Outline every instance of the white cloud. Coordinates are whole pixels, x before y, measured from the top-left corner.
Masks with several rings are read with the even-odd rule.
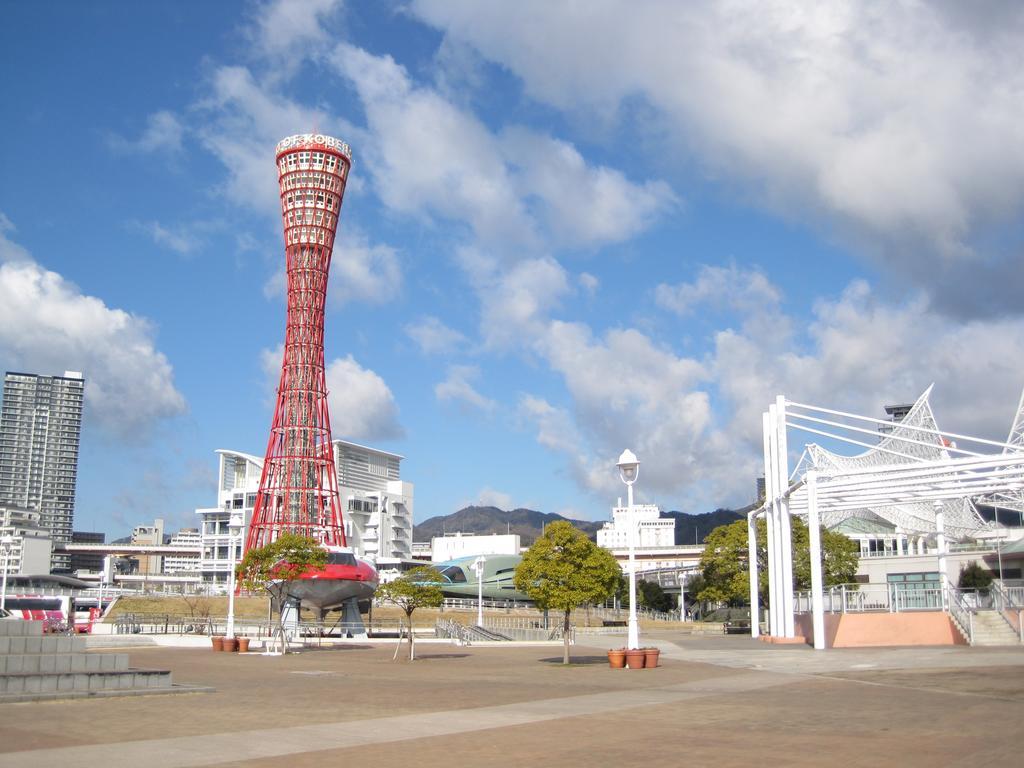
[[[481,327],[486,343],[493,348],[511,347],[527,345],[544,332],[551,311],[557,307],[561,299],[569,290],[567,274],[558,262],[548,257],[521,261],[494,279],[481,281],[478,290],[481,303]]]
[[[700,277],[683,292],[685,312],[714,297],[725,278],[725,299],[744,307],[754,301],[758,310],[736,329],[722,330],[715,335],[713,351],[703,360],[687,358],[658,345],[637,329],[616,329],[597,337],[585,324],[552,321],[532,341],[532,349],[563,377],[571,405],[561,408],[536,395],[522,396],[518,414],[535,429],[538,444],[565,457],[567,467],[578,486],[606,498],[622,491],[614,469],[615,458],[625,446],[634,450],[643,462],[639,495],[653,501],[686,505],[747,504],[753,497],[753,479],[761,473],[761,414],[778,393],[799,401],[880,417],[885,403],[911,402],[934,380],[932,402],[941,428],[1001,441],[1008,430],[1024,379],[1024,319],[955,321],[935,310],[924,296],[894,307],[879,300],[865,281],[853,281],[841,296],[816,303],[813,322],[803,331],[775,299],[779,290],[755,271],[734,273],[724,270]],[[789,441],[793,450],[817,437],[793,432]]]
[[[700,388],[708,373],[699,362],[676,355],[670,350],[656,346],[648,337],[633,329],[614,329],[598,340],[584,324],[553,321],[535,347],[553,369],[561,374],[573,402],[573,417],[583,441],[571,437],[558,446],[551,435],[555,433],[573,435],[562,426],[539,433],[541,441],[572,454],[577,443],[572,463],[574,474],[588,489],[614,493],[616,479],[611,467],[624,446],[646,456],[645,471],[646,488],[654,490],[677,490],[693,478],[693,466],[701,437],[713,424],[709,395]],[[548,412],[548,418],[565,419],[556,412]]]
[[[512,510],[514,505],[511,495],[488,487],[481,489],[477,496],[476,504],[480,506],[492,506],[505,511]]]
[[[364,233],[357,228],[349,227],[340,232],[336,241],[330,267],[327,300],[332,306],[341,306],[350,303],[383,304],[390,302],[400,294],[402,287],[402,272],[395,250],[389,246],[381,244],[371,244]],[[286,296],[287,290],[287,275],[283,264],[281,269],[271,276],[264,285],[263,294],[269,298]]]
[[[350,302],[361,302],[375,304],[389,303],[400,294],[402,287],[402,274],[397,255],[392,247],[381,244],[371,244],[362,232],[352,227],[347,227],[339,234],[332,259],[328,299],[339,305]]]
[[[571,246],[595,246],[627,240],[647,229],[662,214],[677,204],[677,199],[665,181],[648,181],[641,185],[633,184],[619,171],[603,166],[590,166],[572,144],[520,128],[508,130],[503,138],[503,149],[509,162],[517,168],[514,180],[519,194],[526,199],[535,198],[541,203],[539,213],[557,242]]]
[[[336,438],[371,441],[395,439],[404,436],[404,430],[399,421],[397,404],[387,383],[375,372],[360,365],[352,356],[338,358],[328,363],[325,371],[332,435]],[[269,406],[273,406],[280,377],[284,346],[280,344],[274,349],[261,350],[261,367],[265,374]]]
[[[152,153],[162,151],[173,153],[181,152],[185,129],[178,117],[165,109],[149,115],[145,129],[137,140],[129,140],[119,136],[112,136],[109,141],[111,148],[119,151],[126,152]]]
[[[44,374],[61,374],[68,369],[85,373],[85,422],[122,437],[142,436],[163,419],[181,415],[186,409],[185,399],[173,384],[173,370],[165,355],[155,348],[153,329],[145,319],[107,305],[97,297],[86,295],[60,275],[34,263],[27,251],[0,233],[0,252],[5,260],[0,265],[0,354],[9,369]]]
[[[774,310],[778,307],[781,297],[779,290],[759,270],[742,270],[733,265],[722,267],[704,265],[694,282],[675,285],[659,284],[655,290],[656,305],[681,315],[690,314],[703,305],[710,304],[717,306],[727,305],[736,311],[746,313]]]
[[[495,401],[484,396],[475,389],[471,382],[479,378],[480,372],[476,366],[454,365],[449,367],[447,378],[435,386],[435,397],[442,402],[450,401],[468,406],[484,412],[492,412],[496,406]]]
[[[536,247],[543,242],[544,229],[556,243],[592,247],[628,239],[646,228],[676,200],[666,183],[657,180],[634,185],[620,171],[602,166],[588,166],[576,148],[569,143],[513,125],[496,134],[470,112],[452,103],[436,89],[415,86],[404,69],[389,57],[377,57],[349,44],[340,44],[331,58],[339,73],[349,79],[366,109],[369,130],[362,138],[367,144],[368,161],[379,193],[388,206],[416,216],[426,212],[467,222],[477,239],[488,247],[515,255],[524,247]]]
[[[323,26],[324,20],[343,7],[343,0],[274,0],[259,7],[252,35],[258,51],[262,56],[284,63],[309,55],[310,50],[329,39]]]
[[[2,212],[0,212],[0,262],[32,262],[33,260],[29,251],[19,244],[10,239],[7,235],[15,231],[15,227],[8,217]]]
[[[229,199],[241,205],[259,210],[268,215],[280,215],[280,203],[273,149],[281,138],[318,126],[321,131],[344,138],[350,135],[350,128],[346,122],[319,109],[301,105],[278,92],[273,83],[260,82],[248,68],[237,66],[224,66],[216,69],[207,84],[208,94],[193,107],[207,121],[196,131],[203,146],[222,162],[228,173],[223,189]]]
[[[578,277],[578,281],[580,285],[588,295],[593,296],[596,292],[600,284],[599,278],[587,272],[583,272]]]
[[[340,44],[331,58],[340,74],[349,79],[362,101],[369,127],[362,137],[366,160],[379,195],[388,207],[417,217],[426,213],[467,222],[478,238],[491,243],[508,243],[510,248],[534,241],[534,226],[515,191],[497,141],[484,124],[470,114],[459,110],[433,90],[414,87],[403,68],[388,57],[377,57],[348,44]]]
[[[467,340],[464,334],[448,326],[435,316],[427,316],[421,318],[414,323],[407,324],[404,329],[406,334],[416,343],[424,354],[442,354],[457,351]]]
[[[349,355],[344,358],[336,359],[328,365],[326,372],[327,385],[329,390],[328,401],[331,417],[333,436],[341,438],[371,441],[393,439],[403,436],[404,431],[398,420],[398,409],[391,391],[383,379],[373,371],[362,367]]]
[[[200,240],[193,234],[181,228],[170,229],[155,221],[147,222],[132,222],[133,228],[145,233],[158,245],[173,251],[181,255],[189,255],[199,248]]]
[[[996,11],[997,5],[967,15],[953,4],[765,3],[747,0],[725,3],[603,2],[580,7],[537,0],[499,6],[415,0],[412,10],[458,44],[466,44],[521,78],[526,94],[582,120],[585,114],[610,123],[630,123],[641,104],[652,153],[664,153],[677,165],[695,163],[708,175],[739,186],[742,196],[813,227],[825,225],[901,277],[940,295],[944,312],[1021,312],[1017,298],[1024,287],[1015,232],[1024,204],[1024,155],[1011,149],[1024,143],[1024,52],[1013,42],[1024,30],[1024,16],[1019,9]],[[980,267],[998,293],[982,301],[986,289],[976,279]]]

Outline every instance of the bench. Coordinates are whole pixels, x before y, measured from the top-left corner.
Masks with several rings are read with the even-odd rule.
[[[727,622],[729,621],[723,623],[723,630],[725,634],[749,634],[751,629],[750,623],[734,622]]]

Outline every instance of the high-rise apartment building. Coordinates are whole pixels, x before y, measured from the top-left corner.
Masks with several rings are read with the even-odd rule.
[[[0,502],[39,511],[41,527],[49,531],[54,543],[71,543],[72,537],[78,458],[83,405],[84,381],[82,373],[66,371],[63,376],[49,376],[12,372],[5,374],[2,405],[0,409]],[[70,571],[70,557],[66,554],[54,554],[51,559],[51,571],[62,572]]]

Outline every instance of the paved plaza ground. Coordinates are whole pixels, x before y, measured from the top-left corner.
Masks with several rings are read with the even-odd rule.
[[[172,669],[176,682],[214,686],[216,692],[0,705],[0,768],[46,766],[162,768],[166,766],[369,766],[373,767],[566,766],[1016,766],[1022,763],[1024,740],[1017,725],[1024,702],[1024,648],[846,649],[816,652],[807,647],[771,646],[738,636],[701,637],[647,632],[643,642],[662,647],[661,667],[653,670],[609,670],[604,650],[623,645],[619,637],[581,637],[573,652],[574,665],[562,667],[560,647],[466,647],[422,642],[416,663],[392,662],[394,646],[356,643],[286,656],[232,655],[191,648],[132,648],[132,666]]]

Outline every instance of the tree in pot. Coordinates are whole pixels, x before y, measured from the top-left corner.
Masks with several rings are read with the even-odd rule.
[[[248,550],[236,570],[236,577],[241,589],[250,591],[265,590],[277,601],[279,609],[279,621],[275,634],[279,635],[282,654],[288,652],[287,634],[283,624],[284,614],[283,609],[287,594],[288,583],[296,579],[308,570],[322,569],[327,561],[327,551],[313,539],[292,533],[283,533],[274,541],[264,546]]]
[[[620,583],[621,570],[613,555],[593,542],[582,532],[566,521],[559,521],[546,526],[543,536],[538,538],[525,554],[514,575],[514,586],[527,594],[541,610],[556,609],[564,612],[563,631],[564,650],[563,664],[570,663],[570,618],[572,610],[581,605],[601,602],[613,594]]]

